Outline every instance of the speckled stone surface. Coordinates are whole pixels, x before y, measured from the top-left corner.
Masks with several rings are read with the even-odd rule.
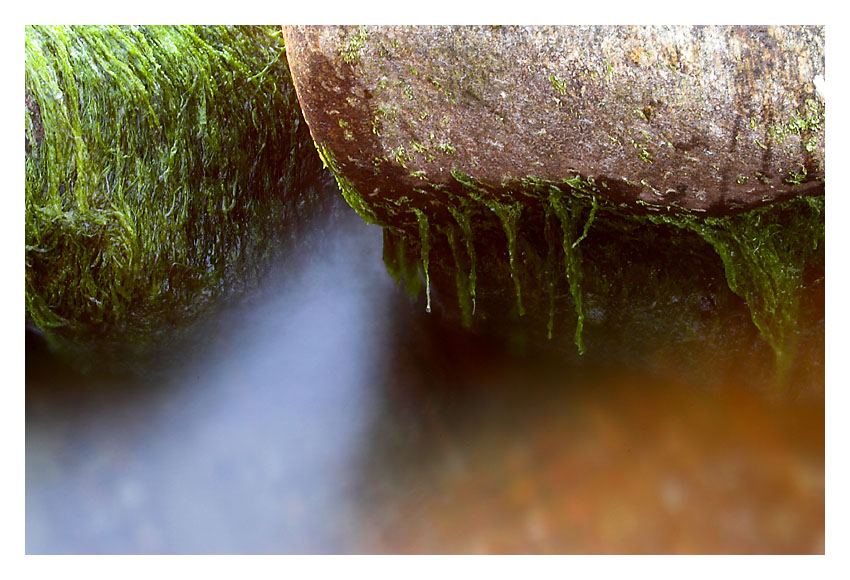
[[[621,205],[642,210],[682,210],[719,215],[800,194],[824,192],[824,104],[815,88],[814,77],[824,75],[824,27],[426,26],[284,26],[287,55],[302,109],[316,144],[333,154],[339,174],[351,182],[381,221],[404,204],[424,209],[464,190],[453,174],[459,172],[500,192],[523,193],[529,178],[557,182],[573,178],[592,179],[598,193]]]

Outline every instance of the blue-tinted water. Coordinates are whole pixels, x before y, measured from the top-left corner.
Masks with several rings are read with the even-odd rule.
[[[714,370],[712,380],[695,383],[690,369],[710,366],[698,352],[673,356],[661,349],[639,368],[617,363],[593,369],[561,364],[556,354],[519,352],[492,338],[469,335],[424,312],[424,295],[412,301],[382,267],[381,229],[363,223],[330,187],[331,209],[315,218],[297,245],[282,258],[262,285],[198,326],[193,335],[138,377],[80,376],[28,344],[26,430],[26,548],[28,553],[738,553],[816,553],[824,550],[824,486],[823,391],[815,386],[792,398],[769,396],[737,370],[750,364],[746,354]]]

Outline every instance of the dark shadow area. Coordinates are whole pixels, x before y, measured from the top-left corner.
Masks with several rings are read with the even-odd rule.
[[[803,335],[794,391],[777,392],[772,382],[771,358],[758,360],[757,334],[738,330],[739,311],[718,311],[718,334],[728,337],[724,344],[662,342],[630,348],[622,358],[613,340],[607,358],[597,355],[577,361],[531,342],[520,350],[510,338],[472,335],[436,316],[416,313],[399,301],[383,378],[368,436],[361,447],[353,551],[381,553],[817,553],[823,551],[824,487],[823,329]],[[806,316],[816,330],[823,303],[822,289],[807,294]]]

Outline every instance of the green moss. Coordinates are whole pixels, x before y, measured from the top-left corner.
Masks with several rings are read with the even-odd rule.
[[[406,163],[414,160],[412,154],[403,147],[399,147],[393,151],[393,157],[398,164],[405,168],[407,167]]]
[[[455,180],[465,187],[474,192],[480,190],[481,188],[477,182],[472,178],[466,174],[456,169],[451,171],[451,175]]]
[[[788,370],[796,352],[796,326],[805,266],[813,261],[824,239],[824,197],[802,197],[776,207],[767,207],[732,216],[705,218],[690,216],[651,216],[649,220],[693,231],[713,247],[723,263],[729,288],[746,301],[753,321],[763,337],[773,348],[780,377]]]
[[[335,178],[342,194],[348,204],[368,223],[377,225],[381,225],[377,217],[371,207],[362,197],[359,192],[349,179],[344,176],[340,171],[333,154],[325,145],[317,145],[317,150],[322,161],[325,167],[329,169]]]
[[[468,283],[466,287],[468,291],[469,299],[472,306],[471,314],[475,313],[476,281],[477,276],[476,271],[476,255],[471,225],[471,220],[467,209],[460,209],[450,204],[448,208],[462,232],[469,262]]]
[[[773,348],[780,374],[787,369],[795,354],[796,325],[803,270],[817,259],[823,240],[823,197],[800,197],[780,204],[725,217],[702,217],[686,213],[674,213],[664,204],[644,204],[651,213],[637,214],[601,196],[595,180],[578,175],[556,182],[529,177],[504,183],[496,189],[458,170],[452,170],[452,176],[462,189],[460,194],[450,194],[444,206],[453,216],[455,225],[439,223],[435,225],[446,237],[452,257],[460,310],[466,324],[475,313],[476,271],[475,228],[484,227],[489,237],[488,226],[472,221],[482,211],[493,212],[507,240],[508,264],[519,314],[525,314],[521,284],[522,276],[538,278],[548,296],[547,335],[551,337],[555,322],[555,289],[559,280],[553,274],[558,245],[564,261],[562,279],[566,280],[575,310],[576,322],[574,341],[580,353],[585,351],[582,337],[585,317],[582,279],[587,268],[583,263],[581,250],[598,222],[606,237],[619,227],[636,239],[654,237],[659,226],[681,229],[694,233],[711,246],[721,261],[729,289],[745,300],[753,322],[766,342]],[[545,256],[520,255],[517,248],[521,218],[527,207],[532,215],[542,207],[543,239],[548,246]],[[420,244],[420,262],[427,269],[429,245],[428,229],[431,225],[421,211],[416,210]],[[466,246],[469,265],[468,275],[461,276],[460,238]],[[535,238],[534,232],[526,232],[524,239]],[[531,226],[537,218],[529,217],[527,223]],[[605,274],[593,268],[594,276]]]
[[[559,193],[552,193],[549,197],[549,201],[547,209],[547,222],[551,211],[556,216],[561,225],[562,233],[562,244],[564,255],[565,276],[568,282],[576,313],[576,328],[574,336],[574,341],[580,354],[584,354],[584,347],[582,339],[584,316],[582,305],[581,279],[582,273],[581,253],[578,247],[580,242],[585,239],[594,220],[598,206],[594,197],[592,207],[580,235],[578,230],[581,226],[584,205],[575,197]]]
[[[428,148],[420,143],[416,141],[411,141],[411,145],[414,150],[421,153],[424,153],[428,151]]]
[[[368,37],[368,30],[363,26],[359,26],[356,32],[352,33],[348,39],[345,47],[340,49],[340,55],[345,62],[352,65],[356,64],[359,60],[359,53],[365,44]]]
[[[430,276],[429,271],[430,249],[430,235],[428,217],[420,210],[414,207],[412,211],[416,214],[418,224],[420,241],[420,257],[426,280],[426,312],[431,312]]]
[[[463,273],[464,270],[458,247],[456,228],[450,221],[438,228],[445,236],[453,258],[456,289],[458,298],[458,306],[461,312],[462,322],[464,326],[469,327],[472,323],[473,308],[474,300],[469,288],[470,278]]]
[[[559,77],[551,73],[548,78],[554,90],[558,91],[562,95],[566,95],[568,87],[567,83]]]
[[[807,99],[803,109],[783,123],[773,125],[768,128],[768,135],[775,143],[782,143],[788,135],[797,135],[803,137],[807,151],[812,152],[817,146],[817,134],[822,130],[824,123],[824,106],[815,100]]]
[[[421,289],[421,281],[419,275],[419,259],[405,236],[397,233],[387,226],[383,231],[383,259],[386,269],[397,284],[403,284],[407,293],[411,296],[417,296]]]
[[[581,338],[583,320],[581,286],[582,268],[578,245],[587,237],[598,214],[604,212],[606,222],[628,224],[662,224],[694,232],[712,247],[723,263],[729,288],[746,301],[752,320],[767,343],[774,349],[779,375],[787,370],[795,354],[797,316],[804,268],[815,261],[824,238],[824,197],[800,197],[781,204],[723,217],[703,217],[658,211],[644,216],[634,215],[595,195],[595,182],[575,177],[562,182],[566,190],[554,183],[528,178],[521,183],[536,193],[549,192],[549,211],[558,218],[562,228],[565,263],[565,273],[576,310],[577,323],[575,341],[581,353],[583,349]],[[483,202],[481,184],[458,171],[453,176]],[[500,217],[507,232],[512,227],[508,225],[505,210]],[[578,235],[578,228],[585,214],[584,228]],[[496,212],[493,202],[486,202],[488,206]]]
[[[501,203],[491,199],[482,199],[482,202],[490,208],[496,215],[500,221],[504,230],[507,240],[507,245],[510,269],[515,291],[517,302],[517,309],[520,316],[525,315],[525,309],[522,302],[521,281],[517,263],[516,237],[518,222],[522,212],[523,206],[522,202],[517,202],[510,204]]]
[[[806,168],[801,165],[801,171],[803,172],[799,173],[794,170],[788,170],[788,177],[784,181],[784,183],[794,186],[797,186],[801,184],[806,180],[807,172]]]
[[[634,148],[638,151],[638,155],[641,160],[647,163],[652,163],[652,157],[651,152],[647,149],[645,145],[631,138],[631,142]]]
[[[300,118],[284,55],[283,37],[278,27],[172,26],[29,26],[25,28],[26,314],[41,328],[73,340],[94,335],[139,338],[166,331],[163,319],[175,323],[193,315],[206,303],[253,277],[289,209],[281,193],[296,177],[300,156],[310,145]]]

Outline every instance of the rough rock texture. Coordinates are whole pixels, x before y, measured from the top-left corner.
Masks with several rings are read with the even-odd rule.
[[[822,27],[634,27],[616,26],[536,27],[514,26],[284,26],[287,57],[303,112],[317,146],[342,181],[350,183],[349,200],[365,218],[385,223],[397,209],[427,208],[453,194],[464,195],[462,182],[471,180],[496,195],[535,194],[528,182],[564,182],[578,178],[615,203],[635,209],[687,211],[718,215],[750,208],[800,194],[823,193],[824,168],[824,104],[815,91],[814,77],[824,74],[824,32]]]

